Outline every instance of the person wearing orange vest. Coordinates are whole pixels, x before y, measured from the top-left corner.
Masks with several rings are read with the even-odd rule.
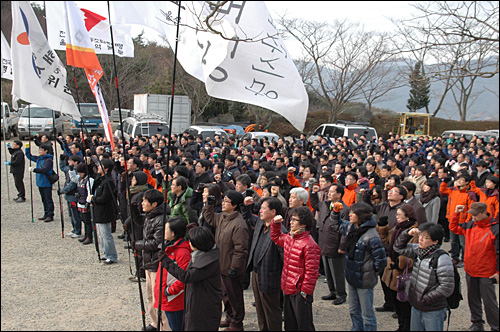
[[[487,321],[490,326],[492,331],[498,331],[499,327],[499,310],[494,283],[498,283],[499,275],[499,238],[498,240],[499,226],[498,221],[493,218],[487,211],[487,204],[480,202],[475,202],[470,205],[470,209],[466,212],[472,216],[472,220],[466,223],[459,223],[460,216],[465,213],[465,205],[457,205],[450,221],[449,227],[452,232],[458,234],[465,236],[466,242],[464,260],[464,268],[466,273],[467,295],[472,324],[468,331],[484,331],[484,321],[482,318],[482,305],[484,305]]]

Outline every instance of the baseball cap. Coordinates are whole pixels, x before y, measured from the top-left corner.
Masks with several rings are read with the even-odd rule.
[[[487,206],[485,203],[479,202],[475,202],[473,203],[472,203],[469,211],[467,212],[469,213],[473,216],[475,216],[481,213],[485,213],[487,210]]]

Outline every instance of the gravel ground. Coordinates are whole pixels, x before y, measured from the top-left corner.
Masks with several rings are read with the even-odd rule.
[[[33,200],[30,199],[30,179],[28,171],[29,161],[27,161],[25,180],[27,199],[26,203],[16,203],[11,200],[17,196],[12,175],[8,176],[10,196],[9,201],[6,179],[6,170],[3,164],[1,171],[1,330],[40,330],[67,331],[121,330],[138,331],[142,326],[142,321],[138,285],[129,281],[130,272],[128,251],[124,249],[125,241],[116,238],[122,231],[120,222],[114,236],[118,254],[118,263],[108,266],[98,262],[94,245],[83,246],[75,239],[61,236],[61,222],[60,207],[56,192],[57,185],[54,186],[53,196],[56,208],[55,221],[48,223],[36,220],[43,215],[42,203],[33,176]],[[350,330],[351,324],[347,303],[336,307],[329,301],[323,301],[319,298],[328,293],[324,277],[320,276],[315,290],[313,307],[314,323],[317,330],[324,331],[334,330],[341,331]],[[470,325],[470,313],[465,299],[459,308],[452,312],[450,330],[466,330]],[[244,292],[246,312],[244,323],[246,331],[257,331],[258,328],[251,287]],[[392,313],[377,313],[378,330],[397,330],[397,320],[391,317]],[[379,283],[375,288],[375,307],[383,304],[382,288]],[[64,221],[64,233],[68,233],[71,229],[65,201],[63,199]],[[460,269],[462,277],[462,293],[466,299],[466,289],[464,271]],[[6,160],[3,141],[1,147],[2,152],[1,161]],[[34,222],[32,222],[31,201],[33,201],[33,210]],[[448,250],[451,246],[446,242],[443,247]],[[145,297],[145,282],[142,290]],[[146,316],[146,325],[151,322]],[[35,146],[34,154],[38,153]]]

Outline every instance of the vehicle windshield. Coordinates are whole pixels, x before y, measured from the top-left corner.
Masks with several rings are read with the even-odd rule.
[[[26,107],[22,113],[22,117],[29,118],[27,117],[36,118],[51,118],[53,117],[52,110],[47,108],[39,107]]]
[[[80,105],[80,109],[81,115],[84,119],[99,119],[101,118],[99,110],[97,104],[93,105]]]

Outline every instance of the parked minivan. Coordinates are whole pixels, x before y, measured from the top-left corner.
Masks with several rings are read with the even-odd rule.
[[[477,136],[480,138],[484,136],[486,142],[489,142],[490,138],[493,137],[498,138],[498,134],[497,134],[493,132],[486,131],[466,130],[447,130],[442,133],[441,136],[447,139],[451,133],[453,133],[456,139],[461,139],[459,138],[464,137],[467,141],[471,140],[473,136]]]
[[[196,138],[197,136],[201,134],[202,135],[204,140],[209,136],[212,140],[216,134],[217,135],[218,135],[224,140],[228,139],[228,134],[224,130],[220,128],[215,126],[193,125],[184,131],[192,135]]]
[[[378,135],[376,129],[367,125],[353,122],[349,122],[338,122],[335,124],[324,124],[320,125],[317,129],[313,131],[312,135],[309,137],[309,141],[312,141],[318,138],[319,134],[324,137],[329,137],[333,139],[347,137],[353,140],[354,134],[358,134],[358,137],[362,136],[366,137],[367,141],[372,141],[374,135],[377,141],[378,139]]]
[[[54,127],[57,136],[62,135],[64,131],[64,119],[59,111],[54,111],[51,109],[33,104],[32,104],[25,107],[19,119],[18,126],[19,139],[23,140],[30,135],[33,136],[37,134],[41,135],[46,135],[52,139],[54,136]]]
[[[122,123],[123,129],[123,135],[126,141],[130,141],[140,134],[141,135],[149,138],[157,134],[163,135],[167,134],[168,136],[169,128],[168,124],[164,121],[162,117],[156,114],[142,113],[138,113],[133,115],[135,116],[125,118]],[[113,135],[118,138],[122,138],[121,131],[121,126],[119,125]]]

